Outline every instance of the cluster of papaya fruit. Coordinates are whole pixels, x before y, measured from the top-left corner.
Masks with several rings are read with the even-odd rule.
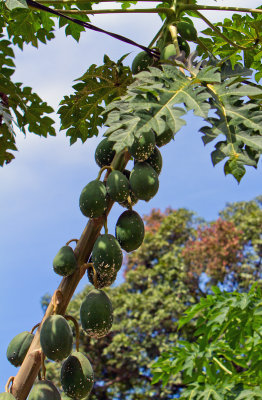
[[[150,130],[134,138],[134,143],[128,148],[129,156],[135,160],[132,170],[114,170],[111,165],[116,153],[113,147],[114,142],[105,137],[97,147],[95,153],[95,161],[101,169],[98,178],[88,183],[81,192],[79,202],[80,209],[84,216],[91,218],[98,218],[104,215],[110,201],[117,202],[126,209],[118,218],[115,228],[115,236],[108,233],[105,227],[105,234],[100,235],[94,243],[90,262],[87,266],[87,273],[89,280],[95,288],[91,290],[81,304],[80,313],[80,319],[83,330],[88,335],[98,339],[108,334],[112,326],[113,320],[113,309],[110,299],[102,289],[109,286],[114,282],[122,264],[123,258],[122,250],[130,252],[136,249],[142,244],[144,237],[144,226],[141,216],[131,208],[140,200],[148,201],[157,193],[159,186],[159,181],[158,177],[162,168],[162,158],[159,148],[170,142],[174,134],[168,127],[160,135],[156,135],[154,131]],[[61,369],[61,385],[65,394],[69,397],[75,399],[87,398],[92,390],[94,379],[93,369],[86,355],[79,351],[77,339],[76,346],[76,351],[73,351],[73,333],[67,319],[74,320],[77,337],[79,329],[78,324],[72,317],[59,315],[55,313],[46,318],[40,326],[40,342],[43,355],[53,361],[63,361]],[[31,332],[23,332],[15,336],[11,341],[7,349],[7,359],[16,367],[21,365],[28,351],[34,337],[33,331],[35,326]],[[79,266],[74,251],[68,244],[62,246],[52,261],[54,272],[64,277],[72,275]],[[45,373],[43,378],[36,382],[29,395],[28,400],[61,400],[60,392],[51,381],[45,380]],[[152,59],[144,58],[147,53],[141,52],[134,60],[132,68],[134,74],[152,65]],[[178,24],[178,31],[182,36],[178,38],[180,46],[186,46],[181,31],[189,41],[193,31],[191,24],[185,23],[190,26],[188,37],[186,27]],[[162,54],[166,54],[167,48],[171,43],[164,46],[172,38],[167,31],[162,42]],[[0,400],[15,400],[14,396],[10,392],[0,393]],[[104,169],[108,170],[107,179],[100,181],[101,173]]]
[[[176,24],[177,40],[180,53],[179,54],[175,45],[170,32],[170,24],[166,24],[156,44],[156,49],[158,49],[160,53],[160,63],[163,61],[172,60],[176,57],[182,54],[186,59],[190,53],[190,47],[188,41],[197,42],[197,31],[192,23],[193,22],[181,21]],[[158,66],[159,62],[153,59],[147,52],[144,51],[137,54],[133,61],[132,66],[132,73],[136,74],[147,69],[148,67],[153,66]]]

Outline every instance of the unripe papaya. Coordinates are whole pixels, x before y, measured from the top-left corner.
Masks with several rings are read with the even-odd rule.
[[[114,157],[116,152],[113,149],[115,142],[108,140],[108,138],[104,138],[98,145],[95,151],[95,160],[97,164],[101,167],[110,165],[113,160]]]
[[[70,275],[76,270],[77,266],[77,262],[73,249],[69,246],[63,246],[58,252],[53,261],[53,268],[55,272],[56,273],[62,276],[68,276]]]
[[[162,157],[160,152],[156,146],[153,152],[150,156],[146,161],[149,165],[151,165],[157,173],[159,175],[161,171],[162,167]]]
[[[109,298],[105,292],[101,290],[91,290],[86,297],[82,303],[80,309],[80,318],[83,330],[91,337],[100,338],[106,336],[109,332],[112,326],[113,320],[113,311],[112,304]]]
[[[166,130],[159,135],[156,135],[156,144],[159,148],[160,147],[170,142],[174,135],[173,131],[169,128],[166,129]]]
[[[35,383],[29,395],[28,400],[61,400],[61,397],[59,392],[55,385],[50,381],[48,380],[40,380]]]
[[[88,217],[92,218],[96,218],[102,215],[106,209],[108,204],[107,192],[105,186],[101,181],[97,180],[93,180],[86,185],[83,189],[80,196],[79,203],[80,209],[83,214]]]
[[[131,188],[135,194],[139,199],[149,201],[157,192],[159,187],[159,183],[158,176],[156,172],[148,163],[144,162],[145,163],[136,163],[131,173],[130,178],[130,182]]]
[[[196,41],[197,39],[197,32],[193,24],[183,21],[182,21],[177,24],[177,30],[183,39],[191,41]]]
[[[129,194],[129,182],[125,175],[119,171],[115,170],[110,173],[110,174],[107,180],[106,187],[108,193],[111,199],[118,202],[122,202],[126,200]]]
[[[116,237],[120,244],[120,245],[125,251],[130,252],[138,248],[142,244],[144,237],[144,225],[143,221],[137,212],[131,210],[127,210],[121,214],[117,221],[115,231]]]
[[[154,132],[151,130],[147,132],[145,132],[138,137],[139,138],[135,137],[135,139],[133,143],[130,147],[129,149],[129,153],[138,161],[144,161],[151,155],[154,150],[155,146],[155,137]]]
[[[172,43],[171,43],[164,47],[164,48],[161,53],[160,58],[162,60],[167,60],[171,59],[172,61],[172,58],[176,57],[177,53],[175,45]]]
[[[122,201],[124,202],[119,202],[120,205],[126,208],[130,208],[129,207],[134,205],[138,202],[138,198],[136,197],[134,193],[131,189],[130,184],[129,185],[129,191],[130,201],[131,199],[130,205],[128,201],[129,200]],[[129,170],[125,169],[123,172],[123,173],[127,178],[129,182],[130,174],[131,172]]]
[[[73,336],[72,331],[69,325],[64,317],[60,315],[50,315],[43,323],[40,333],[40,343],[43,351],[46,356],[50,359],[54,361],[58,361],[62,360],[68,356],[72,352]]]
[[[190,47],[186,40],[184,39],[180,36],[177,37],[177,38],[180,50],[185,52],[185,56],[188,57],[190,53]]]
[[[21,365],[31,344],[34,337],[34,335],[26,331],[25,331],[21,333],[20,333],[13,338],[9,344],[7,350],[6,355],[9,362],[16,367]]]
[[[94,381],[94,376],[92,367],[88,359],[85,355],[80,352],[73,352],[64,362],[61,369],[61,381],[62,387],[66,395],[71,398],[76,399],[82,399],[87,397],[90,393],[92,389]]]
[[[123,257],[120,245],[114,236],[110,234],[103,234],[98,237],[94,245],[92,253],[92,260],[94,267],[96,271],[101,273],[105,272],[109,274],[111,273],[113,274],[121,268]]]
[[[143,51],[139,53],[138,53],[134,59],[132,64],[131,71],[132,69],[132,74],[136,74],[142,71],[147,70],[149,66],[152,66],[154,61],[153,59],[147,52]]]
[[[15,398],[11,393],[7,392],[3,392],[1,393],[0,394],[0,400],[16,400]]]

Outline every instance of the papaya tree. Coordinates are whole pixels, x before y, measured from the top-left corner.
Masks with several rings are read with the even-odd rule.
[[[144,233],[140,218],[131,208],[137,200],[150,200],[158,191],[161,166],[161,155],[158,148],[167,145],[185,123],[184,115],[191,110],[205,121],[201,129],[204,144],[214,142],[214,148],[211,155],[213,165],[223,161],[225,174],[232,174],[239,183],[245,172],[246,166],[257,167],[261,151],[261,89],[259,82],[261,75],[260,55],[261,51],[261,9],[196,4],[195,0],[184,2],[175,1],[155,2],[155,7],[142,9],[136,6],[136,2],[120,1],[121,9],[96,9],[97,2],[53,0],[9,0],[1,2],[1,64],[0,87],[1,133],[0,164],[12,162],[16,148],[16,125],[23,133],[30,132],[43,136],[55,135],[53,121],[49,115],[53,110],[30,88],[11,81],[14,70],[13,46],[18,46],[21,50],[26,42],[36,46],[54,39],[55,22],[65,27],[65,32],[78,40],[82,31],[89,29],[111,36],[113,40],[120,40],[143,50],[134,60],[131,69],[124,65],[125,55],[115,62],[105,56],[103,65],[99,67],[91,65],[74,87],[74,93],[62,100],[58,111],[61,121],[61,129],[65,131],[72,145],[79,139],[83,142],[98,133],[98,127],[107,126],[105,133],[106,140],[96,153],[97,162],[101,169],[97,178],[87,184],[80,195],[80,210],[89,220],[72,254],[68,255],[69,240],[65,248],[59,249],[53,268],[63,277],[58,288],[55,292],[18,372],[10,381],[12,394],[1,395],[22,400],[27,397],[42,365],[42,376],[45,377],[43,346],[46,339],[50,347],[58,345],[57,337],[53,337],[49,332],[59,332],[64,337],[64,341],[70,344],[71,334],[59,326],[66,326],[66,310],[78,284],[87,270],[90,282],[99,290],[113,283],[122,264],[122,249],[133,250],[142,242]],[[162,25],[147,47],[118,34],[105,31],[89,22],[88,15],[107,13],[135,13],[157,13],[162,20]],[[77,351],[68,357],[62,367],[63,388],[68,396],[82,398],[88,396],[93,383],[92,368],[87,358]],[[107,217],[115,200],[128,209],[116,223],[116,238],[107,231]],[[203,14],[202,10],[233,11],[232,20],[226,19],[214,24]],[[208,28],[198,33],[193,22],[194,17],[205,22]],[[130,158],[135,161],[131,172],[124,170]],[[103,225],[106,233],[99,235]],[[50,329],[42,329],[48,322]],[[62,357],[63,348],[56,357]],[[70,370],[74,376],[70,382]],[[100,180],[105,170],[105,179]],[[104,321],[102,313],[100,323]]]

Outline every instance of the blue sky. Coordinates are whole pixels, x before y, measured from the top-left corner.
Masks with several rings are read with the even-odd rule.
[[[1,187],[0,208],[1,221],[0,236],[1,265],[0,298],[1,333],[0,360],[0,380],[2,391],[9,376],[16,374],[16,369],[11,366],[6,359],[5,354],[9,341],[17,334],[25,330],[30,330],[42,317],[40,297],[47,292],[53,293],[61,279],[52,271],[52,261],[58,250],[71,238],[79,237],[87,221],[80,211],[78,205],[79,196],[82,189],[89,181],[95,178],[99,170],[94,160],[94,151],[101,137],[89,139],[85,144],[77,143],[70,147],[64,132],[59,132],[59,124],[57,123],[57,137],[43,139],[31,134],[24,138],[21,134],[17,136],[18,150],[14,161],[0,170]],[[231,176],[224,177],[222,164],[214,168],[211,163],[210,156],[212,144],[204,148],[198,129],[203,125],[201,119],[189,114],[187,118],[187,125],[176,135],[175,140],[161,149],[163,160],[163,168],[160,178],[160,189],[156,196],[149,202],[140,201],[134,208],[141,215],[149,213],[152,208],[164,209],[169,206],[173,208],[184,207],[193,210],[208,220],[214,219],[227,202],[250,200],[261,193],[262,181],[260,164],[258,170],[249,169],[239,186]],[[111,59],[116,60],[126,53],[131,52],[126,62],[130,63],[139,50],[98,33],[88,31],[83,34],[79,45],[72,38],[66,38],[61,30],[56,39],[47,45],[41,45],[38,50],[28,45],[23,52],[16,50],[16,59],[17,71],[14,79],[32,87],[37,93],[56,109],[63,96],[70,93],[73,80],[82,75],[91,63],[101,65],[105,52]],[[147,45],[160,26],[160,20],[156,15],[131,16],[97,16],[91,20],[98,26],[126,36],[142,44]],[[123,208],[115,204],[109,218],[109,233],[114,233],[114,225]],[[216,3],[211,0],[201,2],[205,4],[237,5],[235,1],[227,2],[222,0]],[[248,5],[252,7],[260,6],[260,1],[251,0]],[[78,291],[87,284],[88,280],[85,276],[79,286]],[[247,2],[238,0],[237,6],[245,6]],[[217,18],[217,13],[212,13],[211,19]]]

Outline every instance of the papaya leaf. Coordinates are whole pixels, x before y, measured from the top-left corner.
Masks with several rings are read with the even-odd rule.
[[[105,64],[101,66],[91,65],[84,75],[76,80],[78,83],[73,86],[75,93],[69,96],[65,96],[61,103],[58,111],[61,121],[61,130],[67,129],[66,135],[70,137],[70,145],[79,139],[85,143],[86,139],[98,134],[98,127],[101,127],[105,121],[105,116],[103,113],[105,106],[125,93],[127,87],[133,80],[130,68],[122,65],[123,56],[118,62],[114,62],[105,56],[104,60]]]
[[[6,7],[10,10],[17,8],[28,8],[28,6],[26,0],[7,0],[5,4],[6,4]]]

